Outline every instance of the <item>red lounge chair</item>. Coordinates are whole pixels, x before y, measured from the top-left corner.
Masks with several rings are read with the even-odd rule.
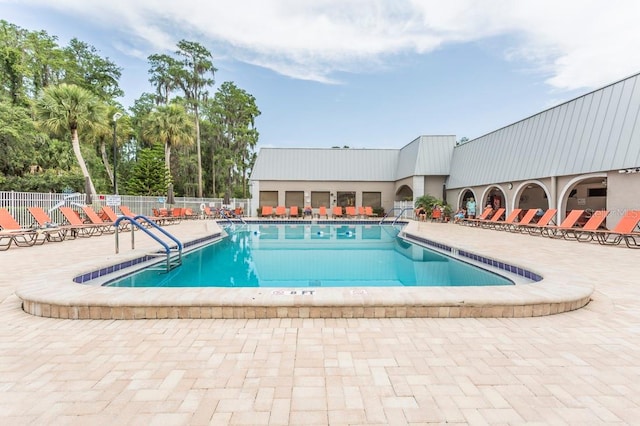
[[[342,207],[340,206],[334,206],[332,210],[332,216],[334,219],[340,217],[344,216],[343,215]]]
[[[88,237],[100,235],[103,233],[101,226],[97,226],[93,224],[89,223],[85,223],[80,217],[77,212],[70,207],[60,207],[60,211],[63,215],[65,219],[66,223],[71,229],[74,237]]]
[[[350,218],[355,218],[357,214],[356,215],[356,210],[355,206],[346,206],[345,209],[346,216]]]
[[[518,231],[520,226],[525,226],[531,223],[532,220],[535,216],[538,210],[537,207],[533,209],[529,209],[522,218],[522,219],[516,222],[509,224],[505,224],[503,229],[511,232]]]
[[[358,209],[358,216],[362,218],[366,218],[367,216],[365,210],[366,209],[362,206],[359,206]]]
[[[640,221],[640,210],[628,210],[620,220],[613,230],[604,230],[584,231],[592,233],[592,239],[603,245],[617,245],[624,241],[628,248],[640,248],[640,231],[636,230]]]
[[[114,222],[104,221],[96,211],[90,206],[84,206],[82,208],[85,215],[90,222],[101,229],[102,233],[110,234],[115,232],[115,226]]]
[[[575,239],[581,242],[589,242],[593,240],[593,233],[590,231],[596,231],[602,228],[604,222],[610,211],[604,210],[599,210],[594,212],[582,228],[573,230],[567,235],[567,239]]]
[[[583,214],[585,210],[572,210],[566,217],[561,224],[557,226],[549,225],[541,228],[541,235],[546,236],[553,238],[565,238],[568,231],[573,229],[579,219]]]
[[[325,206],[320,206],[318,212],[318,218],[322,217],[323,216],[327,218],[328,220],[328,214]]]
[[[498,223],[493,225],[493,228],[499,230],[505,230],[510,226],[514,225],[522,210],[522,209],[517,208],[519,209],[514,209],[504,221]]]
[[[523,225],[518,229],[523,232],[527,232],[531,235],[540,235],[543,228],[551,223],[557,212],[557,209],[548,209],[538,221],[537,223],[531,223],[527,225]]]
[[[483,227],[490,228],[494,228],[504,222],[500,220],[504,214],[506,210],[505,208],[498,208],[492,216],[491,219],[483,221],[477,222]]]
[[[0,251],[4,251],[9,249],[12,243],[17,246],[24,247],[43,244],[46,240],[46,232],[34,229],[27,229],[21,228],[20,224],[13,217],[8,210],[4,208],[0,208],[0,237]]]
[[[290,207],[289,216],[290,218],[295,217],[299,217],[298,207],[296,206],[292,206]]]
[[[286,207],[284,206],[277,206],[275,212],[275,216],[276,216],[280,218],[284,218],[286,215]]]
[[[481,222],[487,221],[494,210],[490,207],[486,207],[482,214],[479,217],[475,218],[466,218],[462,219],[459,223],[466,225],[469,225],[476,226]]]
[[[440,208],[434,208],[432,211],[431,219],[432,223],[434,221],[441,221],[442,217],[442,212]]]
[[[263,217],[273,217],[274,213],[273,208],[272,206],[262,206],[261,215]]]
[[[28,210],[40,228],[45,228],[47,241],[57,242],[64,241],[69,233],[70,227],[66,226],[61,226],[53,222],[53,221],[47,212],[42,207],[33,206],[28,208]]]
[[[375,216],[376,216],[373,211],[373,208],[370,206],[365,206],[365,215],[369,218]]]

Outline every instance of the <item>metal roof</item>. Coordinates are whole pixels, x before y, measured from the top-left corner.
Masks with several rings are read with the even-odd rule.
[[[552,176],[562,176],[635,167],[640,166],[640,124],[637,119],[640,112],[640,73],[532,116],[456,147],[453,153],[447,188],[454,188]]]
[[[308,148],[261,148],[251,175],[251,180],[312,181],[318,180],[325,181],[394,181],[399,150],[379,149],[363,149],[329,148],[324,149]]]
[[[455,145],[455,135],[430,135],[428,136],[421,136],[410,143],[401,149],[398,164],[398,168],[396,174],[396,180],[402,179],[411,176],[442,175],[445,176],[449,174],[451,160],[453,149]]]

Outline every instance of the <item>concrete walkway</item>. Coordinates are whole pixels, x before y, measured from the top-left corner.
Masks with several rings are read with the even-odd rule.
[[[4,424],[138,425],[259,424],[420,424],[437,423],[470,424],[637,424],[640,417],[640,252],[620,247],[605,247],[443,224],[419,224],[420,231],[432,239],[529,263],[545,262],[544,268],[576,272],[592,279],[595,287],[591,302],[584,308],[561,314],[528,318],[264,319],[98,320],[65,320],[36,317],[23,312],[15,292],[22,282],[37,279],[47,287],[47,272],[112,250],[112,237],[61,242],[30,248],[13,248],[0,254],[0,421]]]

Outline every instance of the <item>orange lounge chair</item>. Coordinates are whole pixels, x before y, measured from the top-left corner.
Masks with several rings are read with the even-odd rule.
[[[298,207],[296,206],[291,206],[289,212],[289,216],[290,218],[295,217],[299,217]]]
[[[342,207],[340,206],[334,206],[332,210],[332,216],[334,219],[340,217],[344,216],[343,215]]]
[[[365,206],[365,215],[369,218],[376,216],[373,211],[373,208],[370,206]]]
[[[538,210],[537,207],[533,209],[528,209],[522,219],[516,222],[509,224],[504,225],[503,229],[511,232],[518,231],[520,226],[525,226],[531,223],[532,220],[535,216]]]
[[[65,225],[70,226],[72,233],[74,237],[88,237],[100,235],[103,233],[102,226],[97,226],[91,223],[85,223],[80,217],[77,212],[70,207],[60,207],[60,211],[63,215],[65,219]]]
[[[354,206],[346,206],[345,209],[346,216],[349,218],[354,218],[357,216],[356,211],[356,207]]]
[[[548,209],[540,218],[536,223],[531,223],[527,225],[523,225],[518,228],[522,232],[527,232],[531,235],[540,235],[544,227],[549,225],[553,220],[557,212],[557,209]]]
[[[546,236],[553,238],[565,238],[568,231],[574,228],[577,222],[584,212],[584,210],[572,210],[565,218],[560,225],[556,226],[551,225],[545,226],[541,228],[541,235]]]
[[[64,241],[69,233],[70,227],[66,226],[61,226],[53,222],[53,221],[47,212],[43,208],[36,206],[28,207],[28,210],[40,228],[44,228],[47,230],[46,235],[47,241],[58,242]]]
[[[624,241],[628,248],[640,248],[640,231],[636,230],[640,221],[640,210],[627,210],[613,230],[604,230],[584,231],[592,234],[592,239],[603,245],[617,245]]]
[[[522,209],[516,208],[508,215],[504,221],[500,221],[496,224],[493,225],[493,229],[500,230],[505,230],[510,226],[514,225],[519,216],[522,211]]]
[[[90,222],[92,224],[100,228],[103,234],[104,233],[110,234],[115,232],[115,226],[114,222],[104,221],[96,211],[90,206],[83,206],[82,208],[85,215]]]
[[[593,233],[590,231],[596,231],[601,229],[605,220],[609,213],[609,211],[605,210],[598,210],[593,212],[591,216],[582,228],[576,229],[568,232],[567,239],[575,239],[581,242],[589,242],[593,240]]]
[[[442,211],[439,207],[437,208],[433,208],[431,215],[431,221],[434,222],[434,221],[438,222],[442,220]]]
[[[262,206],[261,215],[263,217],[273,217],[274,213],[273,208],[274,207],[265,205],[266,206]]]
[[[366,218],[367,216],[365,210],[366,209],[362,206],[360,206],[357,208],[358,212],[358,216],[362,218]]]
[[[34,229],[23,229],[6,208],[0,208],[0,237],[0,251],[8,250],[13,243],[17,246],[24,247],[43,244],[46,240],[46,231],[41,231]]]
[[[276,216],[280,218],[284,218],[286,215],[286,207],[284,206],[277,206],[275,212],[275,216]]]
[[[505,208],[500,208],[495,211],[495,212],[491,217],[491,219],[483,221],[478,222],[480,226],[487,228],[495,228],[496,226],[500,226],[501,223],[504,223],[504,221],[500,220],[503,216],[506,210]]]
[[[460,224],[476,226],[481,222],[488,221],[490,216],[494,210],[490,207],[486,207],[482,214],[476,218],[464,218],[459,222]]]
[[[328,214],[325,206],[320,206],[318,212],[318,218],[325,216],[328,220]]]

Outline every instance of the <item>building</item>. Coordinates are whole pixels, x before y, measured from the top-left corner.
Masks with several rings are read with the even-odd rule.
[[[561,221],[568,210],[576,209],[590,210],[605,209],[611,211],[606,225],[613,228],[626,209],[640,209],[640,73],[584,95],[457,146],[455,136],[421,136],[400,149],[304,149],[264,148],[260,150],[251,177],[253,214],[263,205],[310,205],[315,208],[322,206],[370,205],[389,211],[396,201],[413,200],[425,193],[444,199],[454,208],[465,205],[467,199],[473,197],[482,205],[488,203],[506,208],[508,213],[515,208],[557,208]]]

